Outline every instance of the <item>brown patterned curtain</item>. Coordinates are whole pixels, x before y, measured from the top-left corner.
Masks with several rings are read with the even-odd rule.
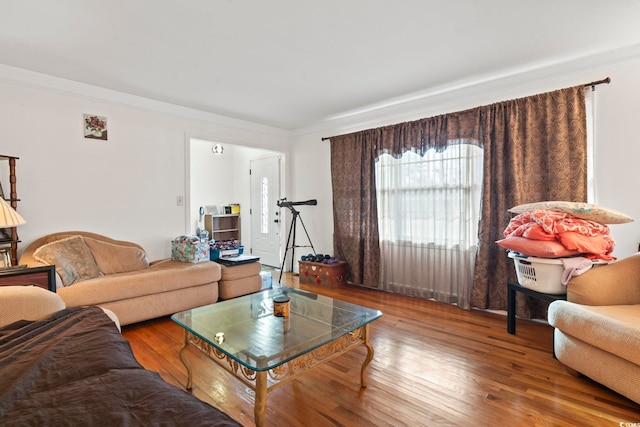
[[[450,142],[459,140],[476,141],[484,150],[484,176],[478,251],[472,295],[472,306],[488,309],[506,309],[506,281],[515,280],[513,261],[494,242],[501,238],[510,218],[506,210],[517,204],[546,200],[585,201],[587,193],[586,122],[584,86],[570,88],[440,116],[363,131],[331,138],[331,166],[334,208],[334,252],[342,259],[346,260],[350,268],[349,280],[357,284],[375,287],[379,285],[379,266],[380,260],[374,168],[375,159],[384,152],[400,157],[407,149],[422,154],[430,148],[441,150]],[[545,307],[536,306],[536,301],[518,300],[518,315],[545,317]]]
[[[473,306],[485,309],[506,309],[506,280],[516,281],[514,264],[494,242],[503,237],[502,233],[510,218],[506,211],[517,204],[549,200],[586,201],[587,195],[586,117],[584,86],[580,86],[487,106],[481,109],[481,128],[480,141],[484,149],[484,167],[483,198],[479,236],[479,252],[476,260],[474,282],[471,301]],[[546,303],[519,295],[517,313],[523,317],[546,318]]]
[[[333,201],[334,231],[334,252],[337,257],[346,261],[348,266],[347,277],[350,282],[376,288],[379,283],[380,255],[374,165],[375,159],[378,155],[379,131],[370,130],[331,139],[331,166]]]

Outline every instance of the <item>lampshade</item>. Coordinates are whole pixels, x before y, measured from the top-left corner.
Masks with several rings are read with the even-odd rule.
[[[0,228],[15,227],[26,223],[25,219],[18,214],[4,199],[0,197]]]

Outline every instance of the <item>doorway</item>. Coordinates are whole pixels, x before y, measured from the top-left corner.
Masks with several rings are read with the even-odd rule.
[[[281,257],[280,236],[281,225],[279,208],[277,206],[277,201],[280,196],[280,156],[273,156],[250,161],[251,179],[251,227],[252,231],[251,238],[252,254],[260,257],[262,263],[269,266],[275,267],[279,266]]]
[[[252,199],[252,187],[250,171],[253,161],[265,159],[278,159],[273,186],[269,193],[272,197],[272,215],[276,212],[276,202],[280,193],[280,187],[283,176],[280,169],[284,163],[284,154],[276,151],[249,147],[217,140],[188,137],[187,142],[187,178],[186,199],[186,234],[195,234],[196,228],[201,225],[202,219],[199,214],[200,207],[212,205],[216,206],[232,204],[240,204],[241,242],[244,247],[244,253],[260,255],[262,264],[278,266],[282,243],[279,230],[278,223],[273,222],[276,216],[271,217],[269,225],[271,242],[269,242],[270,251],[276,255],[275,264],[269,255],[255,254],[254,234],[261,235],[261,228],[254,225],[254,218],[260,216]],[[214,154],[212,149],[215,144],[222,144],[224,148],[223,154]],[[267,242],[261,242],[264,246]]]

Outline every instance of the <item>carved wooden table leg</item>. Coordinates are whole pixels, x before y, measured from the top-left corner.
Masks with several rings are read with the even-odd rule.
[[[254,412],[254,416],[256,427],[260,427],[264,424],[265,412],[266,408],[267,388],[267,371],[256,371],[255,397]]]
[[[373,346],[369,342],[369,324],[365,324],[363,332],[364,336],[363,338],[364,340],[363,344],[367,347],[367,355],[363,363],[361,370],[361,387],[364,388],[366,387],[365,373],[366,369],[373,358],[374,352]]]
[[[185,337],[183,346],[180,351],[180,358],[182,362],[185,366],[187,370],[187,377],[186,390],[192,390],[192,372],[185,353],[187,348],[189,345],[189,332],[185,330]]]

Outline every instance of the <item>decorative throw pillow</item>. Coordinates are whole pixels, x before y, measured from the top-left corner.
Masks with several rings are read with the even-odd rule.
[[[42,263],[56,266],[56,271],[62,280],[64,286],[68,286],[78,281],[94,278],[99,276],[100,272],[89,248],[81,236],[72,236],[63,239],[48,243],[38,248],[34,253],[34,259]]]
[[[508,212],[519,214],[538,209],[550,209],[559,211],[570,214],[577,218],[588,220],[603,224],[620,224],[634,221],[632,218],[625,214],[614,210],[592,204],[579,202],[555,201],[545,201],[519,205],[511,208]]]
[[[50,243],[61,240],[71,237],[75,236],[79,236],[76,234],[55,234],[57,235],[49,236],[47,237],[44,243]]]
[[[114,244],[86,237],[84,239],[92,253],[99,269],[105,275],[132,271],[144,269],[149,267],[149,261],[145,251],[137,247],[120,245]]]
[[[567,249],[561,242],[546,240],[535,240],[522,237],[509,237],[495,242],[502,247],[503,247],[525,255],[543,258],[552,258],[567,257],[579,254],[579,251]]]

